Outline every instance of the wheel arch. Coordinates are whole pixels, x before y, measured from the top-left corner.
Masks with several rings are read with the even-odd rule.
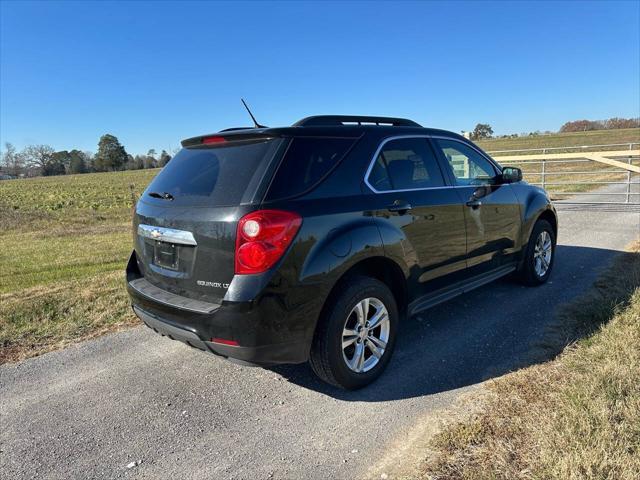
[[[340,292],[344,283],[356,276],[365,276],[377,279],[386,285],[392,292],[402,319],[406,316],[408,304],[408,298],[407,279],[402,269],[396,262],[385,256],[372,256],[361,260],[351,266],[344,272],[340,276],[334,283],[322,306],[320,315],[318,321],[325,315],[326,309]]]
[[[516,189],[516,194],[524,205],[522,237],[522,245],[526,246],[529,240],[535,224],[540,219],[547,220],[552,226],[554,230],[554,235],[557,239],[558,229],[558,221],[555,209],[546,193],[542,190],[536,187],[532,187],[527,185]]]
[[[551,225],[553,229],[554,236],[557,240],[558,229],[558,225],[557,216],[552,209],[547,209],[540,213],[537,218],[536,221],[540,220],[544,220],[548,221]],[[535,226],[535,221],[534,224]]]

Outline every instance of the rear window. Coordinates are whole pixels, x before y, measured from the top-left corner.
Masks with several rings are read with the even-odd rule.
[[[296,196],[314,187],[345,155],[356,139],[350,138],[296,137],[292,141],[283,158],[270,187],[267,198],[271,200]]]
[[[231,206],[250,201],[264,172],[281,140],[262,140],[248,143],[224,145],[213,148],[184,148],[162,169],[149,186],[146,192],[169,193],[174,197],[176,204],[196,204],[216,206]]]

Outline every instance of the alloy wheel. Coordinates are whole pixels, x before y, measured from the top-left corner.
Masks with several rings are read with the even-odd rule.
[[[347,317],[344,326],[342,336],[342,348],[343,358],[348,368],[357,373],[364,373],[376,366],[384,354],[389,340],[390,328],[389,314],[384,304],[377,298],[369,297],[358,302]]]
[[[540,278],[546,274],[550,267],[552,255],[552,242],[550,234],[544,229],[539,235],[536,241],[534,249],[534,268],[537,276]]]

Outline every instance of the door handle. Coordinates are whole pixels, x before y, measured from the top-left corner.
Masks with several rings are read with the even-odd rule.
[[[470,207],[474,209],[475,209],[481,206],[482,204],[482,202],[478,199],[473,199],[466,202],[466,206]]]
[[[412,207],[410,203],[403,201],[397,200],[387,207],[387,210],[391,212],[398,212],[398,213],[402,214],[412,209]]]

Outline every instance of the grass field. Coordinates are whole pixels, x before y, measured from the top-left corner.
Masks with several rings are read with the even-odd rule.
[[[38,178],[0,182],[0,341],[0,363],[39,354],[76,340],[136,322],[129,311],[122,278],[123,269],[132,244],[130,221],[134,195],[139,195],[158,170],[135,171]],[[588,132],[581,135],[542,136],[507,141],[509,147],[527,148],[558,144],[611,143],[638,140],[640,129],[629,131]],[[480,144],[487,149],[506,148],[504,140],[491,140]]]
[[[36,355],[77,340],[136,322],[129,308],[123,284],[123,267],[131,248],[132,238],[130,222],[134,195],[139,195],[158,170],[137,171],[50,177],[0,182],[0,266],[0,363]]]
[[[591,145],[618,144],[626,144],[616,147],[610,147],[606,150],[624,150],[629,148],[628,144],[634,142],[640,142],[640,127],[631,129],[609,130],[554,134],[535,136],[528,136],[516,138],[496,139],[483,140],[476,142],[481,148],[490,153],[502,150],[515,150],[514,154],[520,154],[522,150],[543,148],[576,147]],[[572,152],[576,150],[554,150],[555,153]],[[583,150],[586,151],[603,150],[599,147]],[[498,157],[499,153],[493,154]]]
[[[636,480],[640,475],[640,315],[640,243],[631,252],[618,258],[608,272],[601,277],[592,290],[561,311],[560,320],[546,340],[547,347],[554,342],[557,349],[578,338],[577,343],[571,346],[557,359],[521,370],[494,381],[490,386],[490,394],[480,413],[467,420],[450,425],[435,437],[430,446],[435,454],[422,468],[424,478],[469,479],[591,479]]]

